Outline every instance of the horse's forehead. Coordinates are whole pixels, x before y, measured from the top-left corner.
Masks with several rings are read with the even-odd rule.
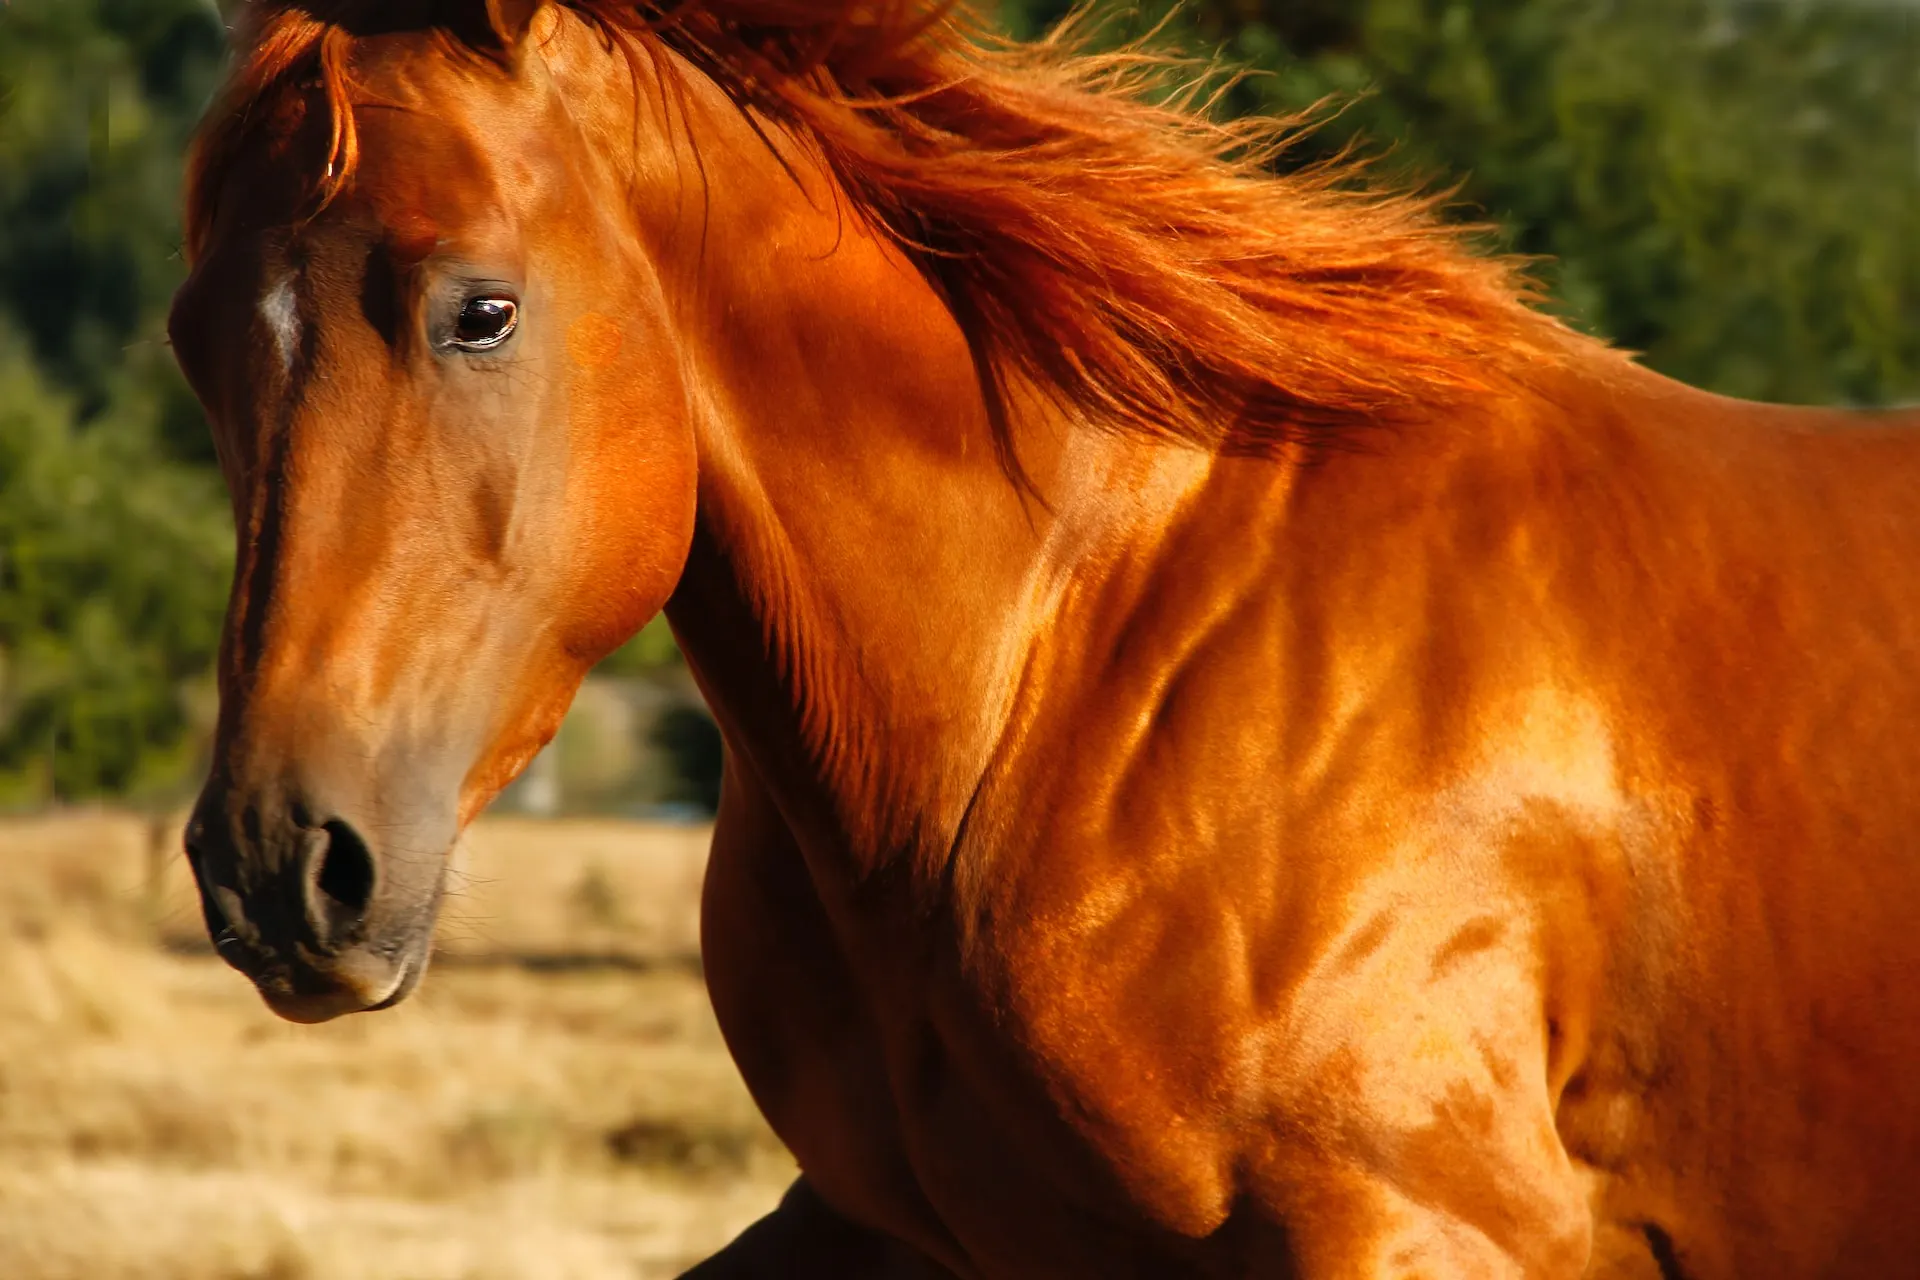
[[[358,36],[352,42],[351,77],[355,86],[381,100],[405,100],[413,94],[438,95],[468,92],[507,82],[512,78],[496,63],[479,56],[456,56],[448,40],[430,28],[396,30]]]
[[[361,110],[361,157],[351,191],[354,199],[371,207],[384,225],[405,236],[430,227],[447,233],[485,218],[499,207],[521,166],[496,154],[479,134],[457,121],[421,111]]]
[[[495,215],[537,187],[541,163],[558,140],[549,137],[533,148],[517,125],[535,114],[513,99],[525,90],[492,70],[478,69],[427,48],[399,51],[379,60],[361,80],[354,110],[361,155],[352,192],[378,212],[382,221],[404,233],[408,224],[430,223],[451,231]]]

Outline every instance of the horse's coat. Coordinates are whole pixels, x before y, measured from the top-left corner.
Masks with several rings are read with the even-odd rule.
[[[175,346],[213,422],[241,533],[215,766],[188,840],[221,948],[288,1017],[319,1018],[402,999],[422,972],[447,844],[552,731],[583,671],[664,604],[731,748],[703,910],[707,981],[740,1070],[807,1176],[783,1207],[700,1275],[1891,1276],[1920,1258],[1920,929],[1920,735],[1920,442],[1911,420],[1745,405],[1676,386],[1526,310],[1504,264],[1471,255],[1408,201],[1343,196],[1327,177],[1272,178],[1224,153],[1254,138],[1127,97],[1128,64],[976,46],[952,23],[883,7],[717,0],[652,15],[607,2],[374,4],[258,4],[230,99],[211,118],[189,191],[192,274],[174,309]]]

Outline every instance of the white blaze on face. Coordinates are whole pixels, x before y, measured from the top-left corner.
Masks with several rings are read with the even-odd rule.
[[[264,293],[258,305],[259,313],[273,339],[284,372],[291,374],[300,337],[296,295],[293,275],[285,274]]]

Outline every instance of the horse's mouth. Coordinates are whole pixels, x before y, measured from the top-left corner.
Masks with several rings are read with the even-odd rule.
[[[283,909],[268,907],[266,928],[248,914],[246,903],[235,890],[213,883],[193,858],[203,909],[215,950],[227,964],[249,979],[271,1010],[289,1021],[314,1024],[351,1013],[388,1009],[402,1002],[417,988],[428,966],[441,889],[437,884],[427,907],[374,932],[361,923],[343,940],[345,945],[326,946]]]
[[[275,963],[249,975],[266,1004],[280,1017],[299,1023],[318,1023],[353,1013],[390,1009],[407,998],[417,988],[427,966],[430,945],[416,944],[389,956],[371,948],[360,948],[322,960],[305,954],[295,964]]]
[[[390,992],[377,1002],[367,1007],[366,1012],[376,1012],[394,1007],[408,998],[418,987],[425,974],[431,953],[431,947],[423,947],[416,953],[402,958],[400,971]]]

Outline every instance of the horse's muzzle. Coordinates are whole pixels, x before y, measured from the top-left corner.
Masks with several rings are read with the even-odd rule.
[[[439,860],[423,884],[419,859],[408,859],[404,874],[392,877],[352,823],[340,818],[313,819],[307,806],[277,798],[244,798],[229,789],[209,786],[187,828],[186,845],[209,934],[219,955],[253,982],[271,1009],[291,1021],[310,1023],[396,1004],[412,991],[425,972],[440,890]]]

